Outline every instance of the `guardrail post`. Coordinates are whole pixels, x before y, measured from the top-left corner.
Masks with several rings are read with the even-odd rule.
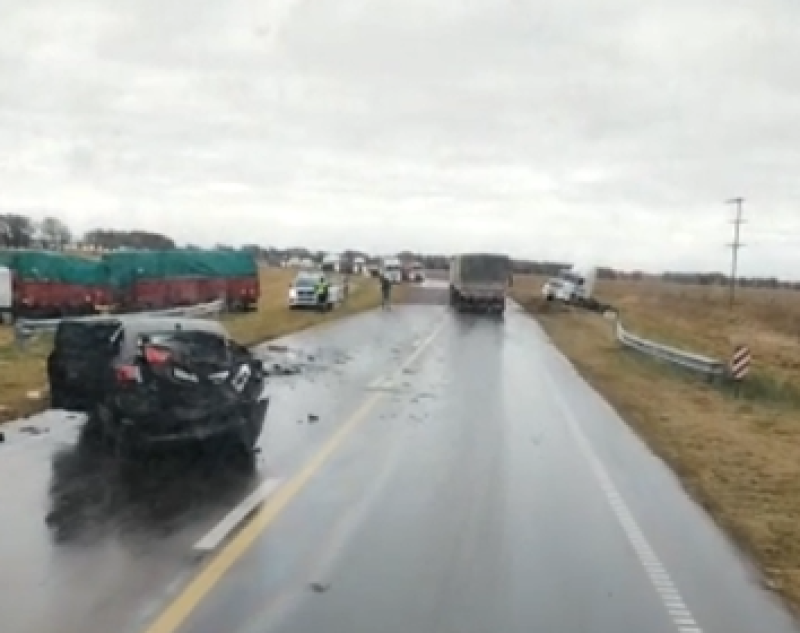
[[[31,336],[31,332],[25,329],[21,323],[14,324],[14,329],[15,341],[18,349],[23,350],[26,348],[27,339]]]

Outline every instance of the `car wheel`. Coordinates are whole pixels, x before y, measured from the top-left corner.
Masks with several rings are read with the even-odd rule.
[[[107,443],[105,431],[102,421],[98,417],[96,412],[91,412],[86,421],[81,429],[78,443],[80,448],[93,450],[105,447]]]
[[[63,387],[53,384],[50,388],[50,407],[53,409],[67,409],[69,404],[68,397]]]
[[[115,458],[126,460],[134,455],[134,446],[130,439],[117,424],[115,413],[105,402],[99,402],[93,408],[84,428],[89,434],[90,441],[108,450]]]

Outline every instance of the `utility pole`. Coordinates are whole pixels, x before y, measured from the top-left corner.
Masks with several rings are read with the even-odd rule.
[[[745,198],[740,197],[727,200],[726,204],[736,204],[736,216],[732,223],[734,226],[734,239],[732,243],[728,245],[732,252],[731,271],[729,283],[729,305],[732,309],[734,305],[737,273],[738,259],[738,250],[744,246],[740,241],[740,225],[746,222],[742,217],[742,205]]]

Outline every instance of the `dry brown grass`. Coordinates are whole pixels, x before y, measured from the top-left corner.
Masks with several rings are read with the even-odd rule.
[[[728,360],[735,346],[740,343],[748,345],[753,355],[754,368],[760,373],[767,374],[776,380],[800,385],[800,292],[784,290],[737,289],[737,302],[732,312],[728,305],[727,289],[722,287],[704,287],[662,283],[606,282],[599,284],[598,294],[618,308],[627,327],[643,335]]]
[[[2,326],[0,330],[0,422],[29,414],[41,409],[43,399],[27,397],[30,391],[42,391],[46,381],[44,360],[46,357],[48,345],[46,341],[39,341],[25,350],[18,349],[14,341],[13,331],[12,327]]]
[[[345,304],[328,313],[300,312],[290,311],[286,305],[288,287],[296,272],[288,269],[262,268],[260,272],[262,293],[258,311],[249,314],[225,316],[225,324],[235,338],[246,345],[252,345],[338,318],[376,307],[380,302],[380,294],[376,281],[361,277],[351,279],[351,292]],[[47,403],[45,361],[50,349],[50,342],[44,337],[19,350],[14,343],[13,328],[0,326],[0,423],[28,415],[40,410]],[[42,398],[37,399],[28,397],[31,391],[41,392]]]
[[[530,278],[514,282],[516,298],[534,312],[553,340],[583,374],[615,406],[626,421],[673,467],[690,492],[761,565],[770,584],[800,606],[800,409],[791,399],[770,400],[768,390],[751,399],[736,399],[718,389],[620,349],[613,337],[611,324],[598,315],[575,310],[555,308],[535,299],[543,280]],[[599,298],[618,307],[626,326],[635,333],[726,358],[735,342],[750,344],[758,371],[753,380],[774,381],[796,386],[800,383],[798,339],[800,295],[786,291],[742,290],[735,314],[728,312],[725,290],[655,283],[603,282],[598,287]]]

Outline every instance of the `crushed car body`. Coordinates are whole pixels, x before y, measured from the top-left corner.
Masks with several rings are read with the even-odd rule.
[[[126,448],[163,446],[196,441],[203,442],[229,440],[248,451],[254,448],[262,429],[269,401],[264,395],[265,371],[262,362],[233,340],[218,321],[182,318],[122,316],[64,319],[57,329],[53,351],[48,359],[48,372],[53,406],[87,411],[87,428],[94,435]]]

